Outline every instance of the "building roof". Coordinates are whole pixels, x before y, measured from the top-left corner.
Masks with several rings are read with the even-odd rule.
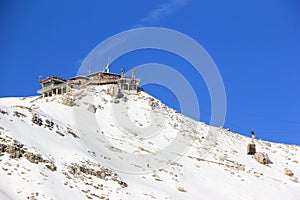
[[[87,75],[87,77],[95,76],[100,74],[103,75],[111,75],[121,77],[121,76],[122,75],[113,73],[101,72],[97,72]]]
[[[45,79],[38,82],[41,83],[41,84],[52,80],[62,82],[66,82],[66,79],[60,78],[62,77],[53,76],[49,76]]]
[[[84,79],[89,80],[89,78],[85,76],[75,76],[77,77],[73,77],[68,80]]]

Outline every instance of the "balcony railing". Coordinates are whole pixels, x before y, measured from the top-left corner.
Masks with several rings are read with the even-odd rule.
[[[52,91],[54,89],[61,88],[66,86],[66,83],[61,83],[63,84],[58,84],[46,86],[41,89],[37,90],[37,93],[42,94],[42,93]]]

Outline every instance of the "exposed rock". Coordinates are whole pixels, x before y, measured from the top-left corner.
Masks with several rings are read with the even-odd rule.
[[[46,167],[52,171],[56,171],[57,169],[57,167],[53,164],[55,163],[50,163],[52,164],[47,164]]]
[[[128,99],[125,95],[122,99],[123,102],[127,102],[128,100]]]
[[[122,96],[122,94],[120,89],[117,85],[113,85],[109,87],[108,86],[106,93],[110,95],[112,97],[117,98],[121,98]]]
[[[1,153],[6,152],[7,145],[3,144],[0,144],[0,152],[3,152]]]
[[[99,105],[98,104],[98,109],[101,110],[105,109],[104,108],[103,106]]]
[[[59,135],[64,137],[65,135],[59,131],[56,131],[57,135],[58,133]]]
[[[293,176],[291,179],[293,182],[298,183],[299,183],[299,179],[297,177]]]
[[[4,115],[4,114],[7,115],[9,114],[5,111],[1,109],[0,108],[0,113]]]
[[[96,107],[95,105],[89,104],[87,110],[91,112],[92,113],[96,113],[97,108]]]
[[[36,113],[32,113],[32,121],[33,123],[39,125],[37,126],[42,126],[43,125],[43,121]]]
[[[60,101],[61,104],[72,107],[73,106],[75,105],[75,101],[74,100],[71,96],[66,95],[62,97]]]
[[[14,111],[14,116],[21,117],[28,117],[26,115],[17,111]]]
[[[113,98],[111,102],[111,103],[115,103],[116,104],[120,102],[119,99],[115,98]]]
[[[159,107],[159,105],[158,101],[157,101],[153,98],[149,98],[148,101],[149,99],[149,103],[148,103],[150,107],[151,105],[152,110],[153,110],[158,107]]]
[[[19,144],[15,144],[13,145],[7,145],[5,149],[5,153],[6,152],[8,153],[10,158],[13,159],[22,157],[22,156],[24,152],[21,148],[23,147],[18,145]]]
[[[265,165],[270,163],[270,160],[267,154],[259,152],[257,152],[254,154],[254,158],[260,163]]]
[[[123,187],[127,187],[128,185],[117,177],[117,174],[116,174],[110,169],[103,166],[100,166],[98,170],[88,167],[90,166],[84,165],[80,165],[76,163],[72,163],[71,165],[67,166],[67,171],[75,177],[80,179],[83,180],[87,177],[84,175],[89,175],[97,177],[104,180],[111,180],[115,181],[120,185]]]
[[[102,102],[107,103],[108,102],[103,96],[101,99]]]
[[[40,162],[45,162],[45,161],[42,157],[41,155],[32,153],[30,152],[25,152],[24,156],[28,159],[27,160],[33,163],[38,164]]]
[[[185,189],[182,187],[178,187],[177,189],[181,192],[187,192],[186,189]]]
[[[290,169],[286,168],[285,167],[284,172],[286,175],[291,177],[295,175],[293,173]]]
[[[53,162],[50,161],[45,159],[39,154],[35,154],[31,152],[28,152],[26,147],[24,147],[24,145],[15,140],[14,139],[12,144],[6,144],[0,143],[0,153],[2,156],[4,152],[5,153],[9,154],[9,158],[12,159],[17,159],[23,157],[24,157],[29,161],[36,164],[41,163],[51,163],[46,165],[46,167],[52,171],[56,171],[56,167]]]
[[[118,180],[118,183],[123,187],[128,187],[128,184],[120,180]]]
[[[18,150],[15,151],[9,154],[9,157],[12,159],[14,159],[22,157],[22,152]]]
[[[75,138],[79,138],[74,132],[71,128],[67,127],[67,134],[69,134],[73,136]]]
[[[46,119],[45,122],[45,127],[49,128],[49,130],[52,130],[54,126],[54,122],[50,120]]]

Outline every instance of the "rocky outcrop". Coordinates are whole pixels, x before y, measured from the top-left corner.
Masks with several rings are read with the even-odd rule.
[[[79,138],[79,136],[75,134],[73,130],[71,128],[67,127],[67,134],[69,134],[73,136],[75,138]]]
[[[293,170],[291,170],[287,168],[284,169],[284,174],[290,177],[290,179],[294,182],[299,183],[299,181],[298,177],[296,177],[292,171]]]
[[[52,120],[46,119],[45,122],[45,127],[46,127],[50,130],[52,130],[54,127],[54,122]]]
[[[97,109],[95,105],[91,104],[89,104],[87,110],[91,112],[92,113],[96,113],[96,111]]]
[[[254,155],[255,160],[260,163],[265,165],[270,163],[270,160],[267,154],[259,152],[256,152]]]
[[[55,163],[49,163],[51,164],[47,164],[46,166],[49,170],[54,171],[58,170],[57,169],[57,167],[53,164]]]
[[[21,148],[23,148],[23,145],[18,143],[14,143],[13,145],[5,144],[0,143],[0,153],[8,153],[10,158],[13,159],[22,157],[25,151]]]
[[[286,168],[285,167],[284,172],[286,175],[291,177],[295,175],[294,174],[290,169]]]
[[[23,157],[24,157],[29,161],[32,163],[36,164],[41,163],[47,163],[46,167],[52,171],[56,171],[56,167],[54,163],[53,162],[43,158],[42,155],[33,153],[28,151],[27,148],[24,147],[24,145],[18,142],[14,141],[14,143],[10,144],[8,144],[0,143],[0,156],[3,156],[5,152],[6,153],[8,154],[10,159],[19,159]]]
[[[149,105],[152,109],[153,110],[158,107],[159,107],[159,105],[158,100],[157,102],[154,98],[148,97],[147,100],[148,98],[148,103]]]
[[[39,126],[42,126],[43,124],[43,122],[42,118],[39,117],[36,113],[32,113],[32,120],[31,121],[35,124]]]
[[[120,89],[117,85],[113,85],[109,87],[108,86],[106,93],[110,95],[111,97],[116,98],[121,98],[122,96],[122,94]]]
[[[71,165],[67,166],[67,169],[68,173],[72,175],[76,178],[83,180],[88,177],[85,176],[87,175],[94,176],[101,179],[107,180],[111,180],[116,182],[122,187],[126,187],[128,186],[127,183],[126,183],[119,179],[116,173],[115,173],[110,169],[103,166],[99,166],[97,167],[98,169],[91,168],[90,166],[82,164],[83,165],[80,165],[76,163],[72,163]]]
[[[66,95],[64,96],[60,99],[60,103],[64,105],[69,106],[71,107],[75,105],[75,101],[74,100],[71,96]]]
[[[1,109],[0,108],[0,113],[4,115],[8,115],[9,114],[5,111]]]
[[[20,112],[16,111],[14,111],[14,116],[20,117],[24,117],[22,118],[27,117],[26,115]]]
[[[42,156],[38,154],[36,154],[29,152],[25,152],[24,155],[27,159],[29,161],[33,163],[38,164],[40,162],[44,162],[42,163],[46,162],[46,160],[42,158]]]

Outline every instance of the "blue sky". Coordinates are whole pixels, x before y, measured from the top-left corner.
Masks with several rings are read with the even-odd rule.
[[[300,45],[300,3],[296,0],[230,1],[166,0],[140,1],[136,0],[120,1],[62,1],[2,0],[0,4],[0,34],[1,84],[0,97],[36,95],[36,91],[39,87],[38,76],[58,75],[67,78],[75,76],[81,62],[94,47],[107,38],[118,33],[132,28],[148,26],[163,27],[176,30],[189,36],[202,45],[210,55],[216,64],[222,76],[225,86],[227,98],[227,111],[225,127],[229,128],[233,131],[246,135],[252,130],[256,131],[257,137],[273,141],[300,145]],[[173,67],[182,73],[192,83],[200,83],[196,89],[201,111],[201,121],[209,122],[210,116],[210,98],[205,84],[201,78],[194,75],[192,68],[186,67],[189,63],[175,55],[161,51],[149,49],[133,52],[121,57],[111,65],[112,71],[119,72],[121,67],[126,66],[130,67],[151,62],[162,63]],[[155,85],[149,85],[144,87],[146,91],[157,97],[170,106],[180,110],[178,101],[168,89]]]

